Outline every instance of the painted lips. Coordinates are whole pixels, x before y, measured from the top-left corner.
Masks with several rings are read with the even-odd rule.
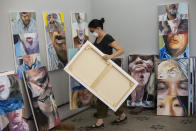
[[[5,86],[4,85],[0,85],[0,92],[2,92],[5,88]]]
[[[26,40],[28,43],[32,44],[33,42],[33,38],[31,37],[27,37]]]

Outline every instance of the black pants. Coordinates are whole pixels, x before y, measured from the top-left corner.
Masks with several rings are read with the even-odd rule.
[[[96,116],[98,119],[105,118],[107,116],[108,110],[108,106],[103,103],[103,102],[98,99],[97,100],[97,111]],[[120,108],[115,112],[115,115],[119,116],[124,113],[124,104],[122,104]]]

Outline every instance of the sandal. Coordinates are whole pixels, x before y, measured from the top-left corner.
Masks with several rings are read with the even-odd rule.
[[[95,129],[104,128],[104,123],[100,124],[102,125],[97,126],[96,124],[89,126],[86,127],[87,130]]]
[[[117,125],[121,124],[127,120],[127,116],[122,120],[121,121],[118,117],[118,119],[113,121],[112,124],[113,125]]]

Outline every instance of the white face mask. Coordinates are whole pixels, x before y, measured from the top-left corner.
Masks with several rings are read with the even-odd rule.
[[[0,86],[4,86],[3,92],[2,90],[0,93],[0,100],[7,100],[10,94],[10,87],[11,85],[8,77],[6,76],[1,76],[0,79]]]
[[[99,36],[98,33],[94,32],[93,31],[92,35],[97,38]]]
[[[176,9],[172,9],[168,10],[171,15],[176,15],[177,11]]]

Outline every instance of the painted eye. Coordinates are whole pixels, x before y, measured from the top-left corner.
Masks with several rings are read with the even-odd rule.
[[[167,89],[168,89],[167,85],[166,85],[163,83],[158,83],[158,87],[157,90],[159,91],[163,91]]]
[[[180,82],[178,88],[182,89],[180,90],[186,90],[184,91],[188,90],[187,86],[188,88],[188,83],[186,82]]]
[[[163,105],[160,105],[156,106],[160,109],[165,107]]]
[[[183,107],[179,104],[174,104],[174,107]]]

